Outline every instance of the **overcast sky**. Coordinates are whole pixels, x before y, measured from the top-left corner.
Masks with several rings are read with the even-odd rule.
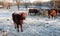
[[[0,0],[0,1],[4,1],[2,0]]]
[[[22,0],[28,2],[30,1],[31,2],[37,1],[46,2],[51,0]],[[10,0],[10,1],[11,2],[14,0]],[[2,0],[0,0],[0,1],[4,1]],[[6,0],[8,1],[9,1],[9,0]]]

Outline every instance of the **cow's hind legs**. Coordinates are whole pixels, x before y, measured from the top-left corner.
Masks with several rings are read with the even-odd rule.
[[[47,17],[50,19],[50,16]]]
[[[54,16],[54,19],[58,18],[56,17],[58,16]]]
[[[50,15],[48,15],[49,20],[50,19]]]
[[[22,25],[21,23],[20,28],[21,26],[21,32],[23,32]]]
[[[55,16],[51,15],[52,19],[54,19],[54,17]]]
[[[14,21],[15,28],[16,30],[17,26],[16,23]]]
[[[17,30],[19,33],[19,25],[17,25]]]

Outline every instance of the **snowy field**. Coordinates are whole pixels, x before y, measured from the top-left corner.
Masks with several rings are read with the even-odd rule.
[[[57,17],[57,19],[53,20],[52,19],[48,19],[48,17],[41,17],[41,16],[31,16],[31,15],[28,15],[27,17],[26,20],[24,20],[24,24],[23,24],[23,32],[20,31],[20,32],[17,32],[16,29],[14,29],[14,25],[13,25],[12,17],[11,16],[14,11],[11,11],[11,10],[5,10],[5,11],[3,9],[0,9],[0,31],[2,32],[3,30],[5,35],[6,34],[7,36],[60,36],[60,17]],[[3,34],[3,33],[0,34],[0,36],[3,36],[3,35],[1,35],[1,34]],[[9,20],[8,19],[9,19]],[[6,33],[7,33],[7,34]]]

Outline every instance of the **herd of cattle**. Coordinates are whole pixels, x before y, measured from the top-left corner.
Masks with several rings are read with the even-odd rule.
[[[46,11],[44,11],[42,10],[42,11],[36,9],[29,9],[29,13],[28,14],[35,13],[35,16],[38,12],[39,14],[43,14],[46,13]],[[50,14],[51,16],[56,16],[58,12],[56,9],[47,9],[47,13],[49,17]],[[43,12],[42,11],[43,11]]]
[[[19,27],[21,27],[21,32],[23,32],[22,25],[23,23],[23,19],[24,21],[26,19],[27,13],[24,12],[20,13],[15,13],[15,11],[12,15],[12,19],[14,23],[15,27],[15,30],[16,28],[19,33]],[[51,15],[52,18],[55,18],[57,15],[57,10],[53,9],[52,10],[48,10],[48,15],[49,19]],[[39,10],[35,9],[29,9],[29,14],[34,13],[35,13],[35,15],[40,12]]]

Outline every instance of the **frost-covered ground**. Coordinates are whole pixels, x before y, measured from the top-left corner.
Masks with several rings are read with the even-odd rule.
[[[56,17],[58,18],[54,20],[50,19],[47,18],[49,17],[44,17],[42,16],[43,17],[39,16],[34,16],[28,15],[26,19],[27,20],[24,20],[23,28],[23,32],[19,31],[21,32],[17,32],[16,28],[15,30],[14,27],[11,15],[14,11],[12,10],[13,11],[10,10],[0,9],[0,32],[1,30],[1,29],[7,32],[4,33],[5,34],[7,33],[7,36],[60,36],[60,17]],[[8,19],[9,19],[9,20],[8,21]],[[3,33],[2,33],[2,34],[3,34]]]

